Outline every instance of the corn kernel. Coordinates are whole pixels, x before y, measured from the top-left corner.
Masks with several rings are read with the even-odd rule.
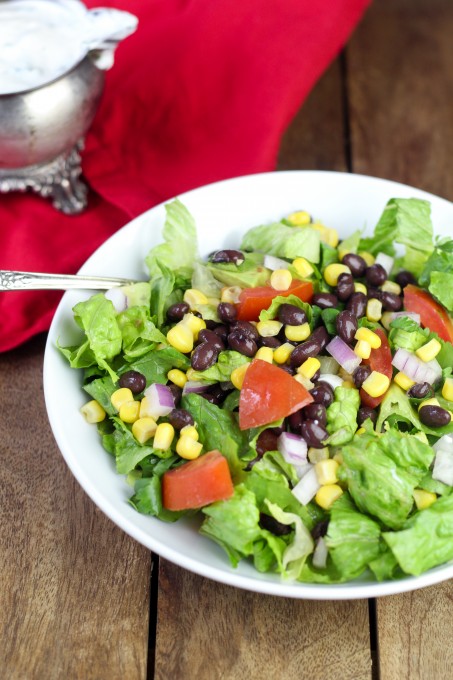
[[[285,335],[288,340],[293,341],[300,342],[306,340],[309,336],[311,332],[310,326],[308,322],[297,326],[285,325]]]
[[[375,298],[368,299],[366,310],[366,316],[369,321],[379,321],[382,316],[382,302]]]
[[[102,407],[97,401],[93,399],[82,406],[80,410],[82,414],[87,422],[92,424],[101,422],[105,419],[106,415],[105,411]]]
[[[167,332],[167,339],[170,345],[182,353],[188,353],[193,350],[194,342],[194,335],[188,324],[181,322],[179,322]]]
[[[388,292],[396,295],[400,295],[402,290],[400,285],[399,284],[388,279],[380,286],[380,289],[384,292]]]
[[[366,433],[366,429],[363,427],[359,428],[358,428],[355,433],[357,435],[361,435],[365,433]]]
[[[382,315],[380,322],[387,331],[391,330],[390,329],[390,323],[392,322],[393,318],[393,314],[392,312],[385,311]]]
[[[453,379],[451,378],[446,378],[446,379],[442,388],[442,396],[448,401],[453,401]]]
[[[427,343],[422,346],[416,350],[416,354],[423,362],[428,362],[435,358],[441,349],[441,345],[437,339],[433,338]]]
[[[358,254],[359,255],[364,259],[368,267],[373,265],[375,261],[375,257],[370,253],[366,251],[359,251]]]
[[[339,242],[339,238],[337,230],[333,228],[327,228],[327,231],[325,235],[325,242],[332,247],[335,248],[337,247]]]
[[[310,215],[307,211],[299,210],[301,211],[296,211],[292,213],[285,218],[285,221],[292,226],[305,226],[311,223],[312,219]]]
[[[307,456],[310,463],[315,464],[321,461],[329,458],[329,447],[318,448],[310,447],[307,452]]]
[[[398,372],[394,377],[394,382],[405,391],[409,390],[415,383],[414,381],[410,379],[407,375],[402,372]]]
[[[232,286],[228,287],[221,288],[221,299],[220,297],[221,302],[227,302],[233,304],[239,302],[239,296],[242,290],[240,286]]]
[[[424,406],[440,406],[440,405],[437,399],[435,397],[433,398],[427,399],[421,402],[418,407],[418,410]]]
[[[372,349],[377,349],[381,347],[381,338],[376,333],[365,327],[359,327],[355,334],[355,339],[359,340],[363,340],[369,343]]]
[[[332,458],[334,460],[340,465],[344,463],[343,454],[339,451],[337,451]]]
[[[183,299],[189,305],[190,309],[195,309],[199,305],[203,305],[208,303],[208,299],[206,295],[201,291],[197,289],[187,289],[184,294]]]
[[[255,355],[255,358],[260,359],[267,362],[268,363],[273,363],[273,350],[272,348],[263,346],[264,347],[259,348]]]
[[[297,372],[305,376],[306,378],[311,379],[320,368],[321,364],[317,358],[313,357],[309,357],[298,367]]]
[[[194,378],[196,371],[191,367],[189,367],[186,372],[185,374],[188,381],[196,379]]]
[[[129,401],[133,401],[133,395],[132,391],[128,388],[121,388],[112,393],[110,400],[113,406],[118,412],[122,404]]]
[[[360,292],[366,295],[367,295],[367,289],[365,285],[363,283],[359,282],[354,282],[354,292]]]
[[[348,389],[356,389],[356,387],[354,383],[350,380],[344,380],[341,385],[341,387]]]
[[[314,384],[310,379],[306,378],[303,374],[299,373],[297,373],[292,377],[308,391],[314,388]]]
[[[188,379],[185,373],[179,369],[171,369],[167,374],[167,379],[182,389],[186,383]]]
[[[326,510],[330,509],[335,501],[343,494],[343,491],[339,485],[335,484],[329,484],[321,486],[315,496],[315,500],[319,506]]]
[[[189,460],[193,460],[199,457],[203,449],[203,445],[195,439],[187,435],[181,435],[176,444],[176,451],[180,457]]]
[[[256,328],[258,332],[261,337],[273,337],[277,335],[280,331],[283,325],[280,321],[274,320],[269,320],[265,321],[260,321],[256,324]]]
[[[427,508],[431,506],[437,499],[436,493],[429,492],[425,490],[419,489],[413,489],[413,496],[418,510],[422,510]]]
[[[337,284],[339,276],[343,273],[351,273],[349,267],[343,264],[338,263],[334,263],[327,266],[324,271],[324,278],[326,282],[329,286],[335,287]]]
[[[230,380],[235,388],[240,390],[242,387],[247,369],[248,369],[249,363],[247,362],[238,367],[232,371],[230,376]]]
[[[332,459],[327,459],[319,461],[315,465],[315,470],[317,478],[319,484],[323,485],[327,485],[334,484],[338,481],[337,476],[337,470],[339,466],[338,462]]]
[[[140,402],[139,418],[152,417],[154,416],[151,412],[150,402],[148,398],[149,397],[143,397]]]
[[[354,353],[362,359],[368,359],[371,354],[371,345],[367,341],[362,339],[363,340],[358,340],[354,348]]]
[[[270,278],[270,284],[272,288],[278,291],[285,291],[289,289],[291,285],[292,281],[292,275],[288,269],[278,269],[273,271]]]
[[[143,444],[156,434],[157,424],[155,420],[149,416],[144,417],[139,417],[132,425],[132,433],[137,441],[142,444]]]
[[[120,407],[119,412],[119,416],[122,421],[128,423],[134,423],[139,417],[140,406],[140,402],[132,400],[123,403]]]
[[[199,331],[205,329],[206,325],[205,320],[191,313],[187,313],[189,314],[185,314],[180,324],[188,326],[192,333],[195,340],[199,339],[198,338]],[[167,337],[168,340],[168,334]]]
[[[292,265],[296,271],[298,275],[304,278],[308,278],[313,275],[314,269],[311,265],[306,259],[302,257],[298,257],[293,260]]]
[[[342,261],[346,255],[352,252],[352,251],[346,248],[345,249],[341,242],[340,245],[338,247],[338,256],[340,261]]]
[[[197,441],[198,441],[199,437],[199,435],[198,431],[194,425],[185,425],[180,431],[180,435],[188,436]]]
[[[154,437],[153,444],[153,448],[161,450],[165,450],[169,449],[171,445],[174,438],[175,432],[174,427],[169,423],[160,423],[157,427]]]
[[[390,379],[385,375],[381,373],[376,371],[372,371],[371,373],[362,384],[362,387],[366,393],[375,398],[382,396],[388,390],[390,383]]]
[[[273,360],[278,364],[283,364],[287,362],[291,354],[294,349],[294,345],[288,343],[284,343],[274,350],[273,355]]]

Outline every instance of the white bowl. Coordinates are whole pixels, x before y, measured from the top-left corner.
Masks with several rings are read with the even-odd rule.
[[[217,581],[253,591],[288,597],[312,599],[348,599],[373,597],[404,592],[434,584],[453,577],[453,564],[437,567],[419,576],[380,583],[365,577],[342,585],[317,585],[289,582],[274,574],[260,574],[245,560],[235,569],[230,566],[226,553],[212,541],[198,534],[194,523],[184,520],[170,524],[139,514],[127,502],[133,491],[115,470],[112,458],[103,450],[95,427],[88,425],[78,411],[87,398],[81,388],[81,374],[70,368],[56,348],[57,338],[64,346],[75,342],[79,335],[73,320],[72,307],[90,294],[71,290],[65,294],[58,308],[49,332],[44,361],[44,388],[49,420],[58,445],[68,465],[82,487],[101,510],[128,534],[153,551],[180,566]],[[305,209],[345,237],[359,228],[373,229],[388,199],[395,197],[418,197],[431,201],[435,233],[447,235],[453,223],[453,203],[408,186],[376,178],[344,173],[309,171],[295,171],[253,175],[216,183],[178,196],[196,219],[201,255],[222,247],[237,247],[245,229],[280,218],[297,209]],[[146,278],[143,260],[151,247],[159,243],[165,212],[163,203],[141,215],[108,239],[89,259],[80,271],[85,274]]]

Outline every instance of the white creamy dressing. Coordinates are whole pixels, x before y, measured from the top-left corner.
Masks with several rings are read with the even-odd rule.
[[[112,50],[112,43],[118,42],[135,30],[138,21],[131,14],[109,9],[99,9],[88,11],[79,0],[0,0],[0,94],[9,94],[35,88],[50,82],[64,74],[82,60],[89,50],[98,47],[103,48],[103,41],[108,41],[108,48]]]

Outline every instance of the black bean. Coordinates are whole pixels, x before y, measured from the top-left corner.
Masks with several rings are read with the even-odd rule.
[[[278,320],[285,325],[291,325],[295,326],[304,324],[307,320],[307,316],[303,309],[291,304],[284,303],[279,306],[278,312]]]
[[[214,330],[202,329],[198,335],[198,340],[203,343],[208,342],[215,347],[220,351],[225,350],[225,345],[223,341],[219,335],[214,332]]]
[[[314,420],[304,420],[301,424],[301,434],[304,439],[309,447],[319,448],[323,448],[323,443],[328,437],[328,433],[326,429],[318,422]]]
[[[421,399],[430,398],[434,396],[434,391],[431,385],[425,381],[421,383],[417,383],[411,386],[407,392],[407,393],[410,398]]]
[[[291,375],[295,375],[296,371],[296,369],[286,364],[282,365],[279,367],[286,372]]]
[[[231,349],[240,353],[248,357],[253,357],[256,353],[258,349],[256,342],[248,336],[238,330],[233,330],[228,336],[228,344]]]
[[[145,389],[146,385],[146,379],[144,375],[137,371],[133,370],[129,370],[122,374],[119,379],[119,386],[122,388],[129,388],[133,394],[139,394]]]
[[[256,444],[256,450],[258,455],[262,457],[266,451],[276,451],[278,448],[278,435],[274,432],[272,428],[267,428],[261,432],[257,439]]]
[[[320,380],[310,392],[313,398],[315,403],[323,404],[327,409],[334,400],[334,392],[332,388],[328,383],[321,381]]]
[[[211,262],[216,263],[233,263],[237,265],[241,264],[244,260],[244,254],[238,250],[227,249],[225,250],[218,250],[211,254],[209,258]]]
[[[326,535],[328,530],[329,519],[327,518],[317,522],[311,531],[312,539],[316,540]]]
[[[336,318],[336,327],[337,333],[343,341],[349,344],[353,342],[356,333],[358,328],[358,323],[357,319],[352,312],[348,310],[343,310]]]
[[[213,332],[221,338],[221,340],[225,343],[227,342],[227,338],[229,331],[227,326],[223,324],[221,324],[216,326],[213,330]]]
[[[175,406],[179,405],[179,404],[181,400],[182,393],[182,389],[178,386],[176,384],[170,383],[170,384],[166,386],[170,389],[173,396]]]
[[[387,279],[387,273],[385,269],[382,265],[378,264],[374,264],[366,269],[365,273],[365,277],[368,284],[372,286],[379,286],[383,284]]]
[[[398,284],[403,288],[409,284],[415,284],[415,286],[417,282],[414,276],[411,272],[405,270],[401,270],[396,276],[395,279]]]
[[[190,311],[190,307],[188,303],[184,302],[178,302],[180,303],[175,303],[168,308],[166,314],[168,320],[174,322],[181,320],[185,314],[186,314]]]
[[[292,529],[291,525],[286,525],[280,522],[273,517],[260,512],[260,517],[259,521],[260,527],[264,529],[277,536],[287,535],[287,534],[291,533]]]
[[[269,347],[273,349],[275,349],[281,345],[282,344],[280,340],[276,337],[272,336],[268,337],[260,337],[258,341],[259,346],[262,347]]]
[[[255,326],[247,321],[236,321],[231,327],[231,331],[239,331],[251,339],[257,341],[260,336]]]
[[[346,309],[352,313],[355,317],[360,318],[366,315],[367,302],[367,297],[364,293],[358,292],[354,292],[348,300],[346,305]]]
[[[371,373],[371,368],[367,365],[359,365],[354,371],[352,375],[355,386],[360,389],[364,381],[368,378]]]
[[[384,291],[381,295],[381,300],[384,311],[392,311],[396,312],[401,310],[403,306],[403,302],[401,297],[396,294]]]
[[[317,306],[323,309],[332,308],[336,308],[338,305],[338,298],[333,293],[321,292],[319,293],[315,293],[312,297],[312,304]]]
[[[336,289],[336,295],[340,301],[346,301],[354,292],[354,280],[351,274],[347,273],[342,273],[338,278]]]
[[[368,300],[369,299],[376,299],[381,301],[384,293],[381,289],[370,286],[368,286],[367,291]]]
[[[236,321],[237,315],[237,308],[232,303],[224,302],[220,302],[217,307],[217,312],[219,317],[222,322],[226,323],[230,323]]]
[[[214,396],[219,404],[224,401],[225,397],[233,390],[224,390],[220,383],[216,383],[211,387],[207,390],[210,394],[214,395]]]
[[[288,416],[288,421],[291,431],[298,434],[301,434],[301,424],[304,419],[303,413],[301,409]]]
[[[369,407],[364,406],[359,408],[357,416],[357,422],[360,427],[368,418],[371,419],[372,423],[375,424],[377,420],[377,412],[373,409]]]
[[[320,326],[315,328],[312,333],[310,337],[312,340],[316,340],[320,345],[322,351],[330,341],[330,338],[325,326]]]
[[[177,430],[181,430],[183,427],[193,425],[194,421],[192,416],[186,409],[182,409],[174,408],[167,417],[171,425]]]
[[[321,425],[325,427],[327,422],[327,415],[325,406],[322,404],[314,402],[304,407],[302,411],[304,417],[309,420],[313,420],[320,423]]]
[[[297,345],[290,355],[290,365],[294,368],[299,367],[304,361],[310,357],[316,357],[322,350],[321,342],[312,334],[309,339],[302,343]]]
[[[220,400],[217,395],[211,393],[206,391],[201,393],[200,392],[200,396],[207,401],[213,404],[218,405],[220,404]]]
[[[191,356],[191,365],[194,370],[199,371],[205,370],[215,364],[218,358],[219,348],[208,342],[203,342],[195,348]]]
[[[425,406],[421,406],[418,411],[420,420],[426,426],[433,428],[441,427],[449,424],[451,420],[451,415],[449,411],[439,406],[433,405],[427,405]]]
[[[319,368],[312,377],[311,380],[312,383],[318,382],[321,375],[321,372]]]
[[[359,255],[353,253],[349,253],[343,257],[342,262],[344,265],[348,266],[350,270],[352,275],[356,277],[362,277],[364,274],[367,267],[366,261]]]

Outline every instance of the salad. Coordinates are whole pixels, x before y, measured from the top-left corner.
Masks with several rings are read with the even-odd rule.
[[[246,233],[237,249],[219,249],[205,258],[199,257],[195,221],[179,199],[167,204],[162,242],[145,257],[150,279],[94,295],[72,308],[83,337],[77,346],[58,347],[73,368],[83,371],[83,388],[89,397],[80,412],[97,429],[103,446],[132,487],[130,502],[137,511],[171,523],[187,515],[200,518],[199,531],[223,547],[234,567],[243,559],[251,560],[257,570],[308,583],[342,583],[368,572],[379,581],[415,575],[453,559],[453,320],[453,239],[434,239],[428,201],[392,198],[387,204],[370,238],[358,231],[344,239],[303,210],[284,216],[279,222],[257,226]]]

